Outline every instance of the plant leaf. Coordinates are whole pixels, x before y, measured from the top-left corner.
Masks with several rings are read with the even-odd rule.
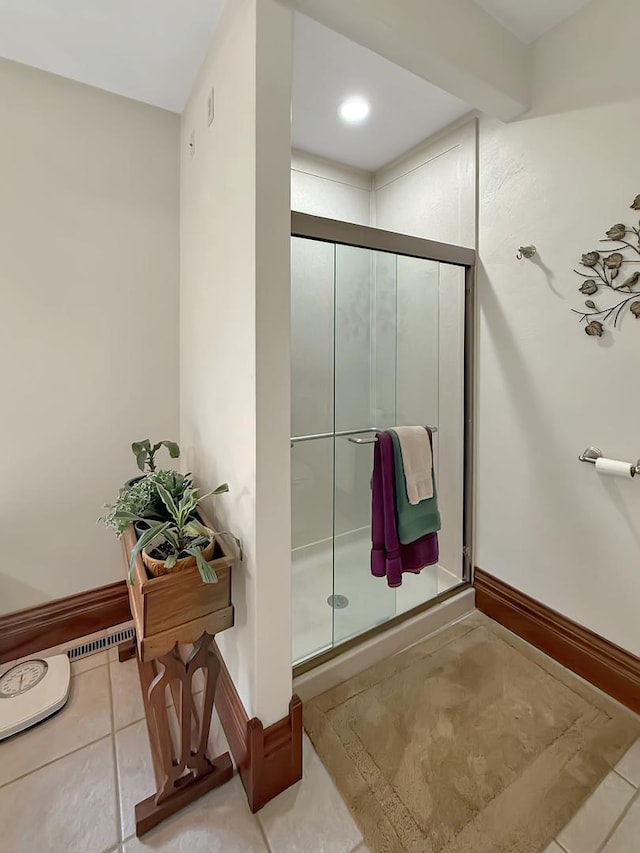
[[[156,481],[156,489],[159,495],[171,517],[177,520],[179,516],[179,510],[170,492],[160,483]]]
[[[242,562],[244,555],[242,541],[237,537],[230,531],[215,531],[215,535],[222,536],[231,536],[235,543],[238,549],[239,553],[239,558]]]
[[[216,489],[205,494],[199,497],[199,502],[210,496],[213,496],[224,493],[229,492],[229,488],[228,483],[224,483],[219,485]]]
[[[131,446],[132,451],[136,456],[141,450],[150,451],[150,442],[148,438],[144,440],[139,442],[133,442]]]
[[[199,498],[197,490],[191,489],[187,489],[184,494],[180,502],[180,513],[179,517],[181,526],[184,526],[189,518],[195,513],[200,499]]]
[[[175,529],[170,526],[162,534],[164,539],[170,544],[177,554],[178,554],[181,549],[179,537],[176,533]]]
[[[185,552],[195,557],[197,566],[199,570],[203,583],[218,583],[218,578],[214,569],[207,563],[203,556],[201,549],[195,546],[191,546],[185,549]]]
[[[233,538],[234,539],[239,551],[239,557],[240,561],[243,561],[243,557],[244,555],[243,551],[243,547],[241,539],[232,534]]]
[[[140,470],[144,472],[147,458],[147,450],[142,450],[136,454],[136,459],[137,465]]]
[[[596,309],[596,306],[593,300],[586,300],[585,302],[585,306],[591,309]]]
[[[177,443],[173,441],[164,440],[160,444],[164,445],[167,449],[171,458],[178,458],[180,455],[180,449]]]
[[[185,530],[189,535],[200,536],[206,537],[210,541],[214,538],[214,531],[208,528],[199,521],[195,519],[193,519],[186,525]]]
[[[165,561],[164,565],[167,570],[174,568],[176,564],[178,559],[178,555],[174,553],[169,555]]]
[[[159,536],[163,534],[170,523],[167,522],[161,525],[157,525],[144,532],[131,551],[129,569],[129,582],[133,584],[135,562],[136,556],[146,547]]]
[[[117,510],[112,516],[117,520],[127,521],[132,522],[136,521],[141,520],[140,516],[126,510]]]

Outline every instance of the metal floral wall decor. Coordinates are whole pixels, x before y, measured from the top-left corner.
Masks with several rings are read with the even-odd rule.
[[[573,270],[584,279],[578,289],[587,298],[584,303],[586,310],[571,309],[578,315],[587,335],[601,337],[606,330],[606,324],[615,328],[622,314],[628,309],[636,319],[640,319],[640,291],[633,290],[640,281],[640,270],[631,271],[627,265],[632,264],[640,264],[640,227],[629,226],[619,223],[612,226],[606,233],[606,238],[600,241],[610,243],[611,247],[600,251],[592,250],[582,255],[580,265],[588,271]],[[637,195],[631,205],[631,210],[640,211],[640,195]],[[604,300],[607,304],[605,308],[600,307]]]

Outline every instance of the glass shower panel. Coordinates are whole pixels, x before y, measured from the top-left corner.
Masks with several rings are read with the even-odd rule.
[[[420,424],[440,427],[439,408],[439,317],[440,263],[414,257],[398,257],[397,270],[397,305],[396,424]],[[396,610],[400,614],[438,595],[438,570],[434,567],[425,569],[419,575],[405,574],[402,586],[397,589]],[[438,472],[439,431],[433,433],[434,470]]]
[[[463,581],[465,283],[464,268],[422,259],[302,238],[292,239],[292,481],[293,659],[297,664],[423,604]],[[393,589],[370,573],[371,525],[371,481],[376,431],[404,424],[424,424],[437,428],[433,435],[434,464],[442,528],[439,534],[440,557],[438,564],[424,568],[418,575],[405,574],[401,587]]]
[[[439,338],[439,417],[437,481],[442,528],[439,535],[439,593],[464,581],[463,569],[464,521],[464,457],[465,435],[464,417],[465,397],[465,283],[464,268],[440,263]]]
[[[297,662],[332,646],[333,639],[332,611],[326,602],[333,591],[333,503],[334,499],[333,460],[334,381],[333,370],[334,335],[334,245],[294,237],[292,241],[291,301],[292,393],[291,453],[292,475],[292,548],[293,658]],[[317,434],[325,438],[308,438]]]
[[[394,423],[390,407],[395,405],[395,333],[396,259],[394,255],[383,255],[367,249],[338,245],[335,251],[335,404],[334,530],[334,595],[339,596],[334,612],[334,643],[339,643],[395,616],[395,591],[370,574],[371,527],[371,478],[373,463],[373,441],[378,424],[374,416],[379,407],[385,408],[388,422]],[[386,358],[375,356],[376,339],[385,318],[387,322],[385,343]],[[381,272],[385,299],[379,298],[376,274],[379,263]],[[380,368],[380,379],[376,374],[377,360]],[[380,308],[383,304],[385,309],[384,318]]]

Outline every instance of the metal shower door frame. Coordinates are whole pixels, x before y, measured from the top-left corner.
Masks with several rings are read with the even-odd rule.
[[[439,262],[463,268],[465,291],[464,316],[464,447],[463,520],[463,580],[460,585],[404,613],[294,667],[294,676],[299,675],[362,642],[428,609],[470,585],[473,579],[474,533],[474,412],[475,388],[475,327],[476,321],[475,288],[476,250],[385,230],[293,211],[291,217],[291,236],[335,244],[349,246]]]

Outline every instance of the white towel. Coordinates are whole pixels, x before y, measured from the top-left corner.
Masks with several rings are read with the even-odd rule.
[[[398,436],[402,457],[408,499],[410,504],[416,505],[421,501],[433,497],[433,481],[432,476],[433,462],[431,446],[427,430],[421,426],[402,426],[394,428]]]

